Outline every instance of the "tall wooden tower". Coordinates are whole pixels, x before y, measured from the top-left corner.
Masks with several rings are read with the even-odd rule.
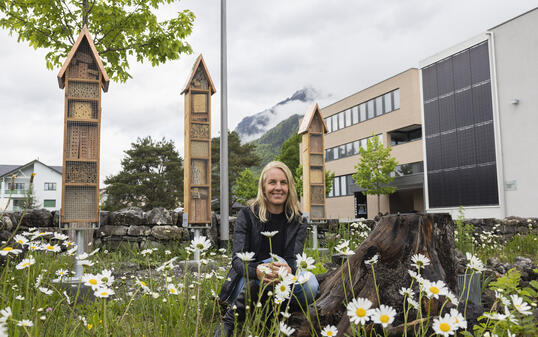
[[[184,160],[184,210],[188,215],[188,221],[189,225],[211,224],[211,97],[216,91],[202,55],[200,55],[195,62],[182,94],[184,94]]]
[[[322,117],[317,102],[305,115],[300,125],[298,133],[302,135],[302,153],[303,175],[303,211],[308,212],[311,220],[321,220],[325,219],[325,169],[324,146],[324,135],[328,130]]]
[[[109,83],[109,79],[86,26],[84,26],[61,69],[57,77],[61,89],[65,88],[63,162],[61,224],[75,223],[82,224],[94,224],[99,222],[99,182],[100,148],[101,104],[101,89],[107,93]]]

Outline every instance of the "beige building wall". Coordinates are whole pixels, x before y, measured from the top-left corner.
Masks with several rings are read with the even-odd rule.
[[[411,125],[421,125],[421,110],[419,76],[419,72],[415,67],[405,71],[321,109],[322,117],[326,118],[357,105],[396,89],[400,89],[400,108],[393,111],[336,131],[325,134],[325,149],[334,147],[374,135],[381,134],[384,145],[390,144],[389,132]],[[326,200],[328,218],[353,218],[355,214],[354,195],[339,197],[331,197]],[[423,157],[423,150],[422,140],[418,140],[392,147],[392,154],[397,160],[399,164],[403,164],[422,161]],[[360,154],[326,162],[326,169],[334,172],[336,177],[354,173],[354,167],[359,161]],[[367,206],[368,218],[373,218],[377,213],[377,195],[368,195],[367,200]],[[424,209],[422,192],[419,196],[414,194],[413,203],[416,209]],[[389,196],[383,195],[380,200],[382,213],[389,211]]]

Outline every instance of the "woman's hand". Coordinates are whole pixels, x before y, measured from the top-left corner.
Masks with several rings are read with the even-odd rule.
[[[276,282],[279,280],[278,270],[283,267],[291,274],[291,269],[286,263],[282,262],[274,262],[272,263],[263,263],[259,265],[256,270],[257,278],[265,284],[268,284]]]

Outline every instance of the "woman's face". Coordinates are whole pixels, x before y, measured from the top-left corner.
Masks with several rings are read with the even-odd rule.
[[[266,178],[264,184],[264,194],[268,203],[268,210],[273,213],[278,212],[282,212],[288,195],[288,181],[283,171],[279,168],[273,167],[266,172]]]

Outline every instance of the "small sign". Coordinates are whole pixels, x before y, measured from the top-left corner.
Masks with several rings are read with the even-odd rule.
[[[505,191],[516,191],[517,189],[517,181],[515,180],[505,181],[504,187]]]

